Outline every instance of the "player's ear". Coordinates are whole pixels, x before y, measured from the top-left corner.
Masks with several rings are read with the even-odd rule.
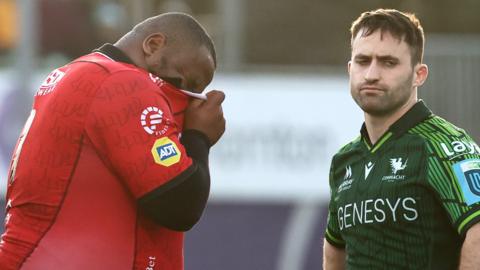
[[[350,71],[352,62],[350,59],[347,64],[347,69],[349,75],[350,73]]]
[[[413,85],[414,87],[418,87],[422,85],[426,80],[428,76],[428,67],[426,64],[420,63],[414,67],[414,72]]]
[[[160,49],[166,45],[166,37],[164,34],[160,33],[154,33],[145,38],[142,44],[142,47],[145,55],[148,56],[152,55],[158,51]]]

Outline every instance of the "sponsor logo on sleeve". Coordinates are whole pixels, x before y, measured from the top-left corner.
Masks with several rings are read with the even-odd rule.
[[[449,143],[441,143],[440,145],[443,151],[450,159],[467,154],[480,154],[480,148],[475,142],[471,141],[453,141]]]
[[[57,70],[52,71],[43,82],[40,87],[36,94],[37,96],[41,96],[46,95],[52,92],[60,80],[64,77],[65,73],[65,72],[58,70],[60,69],[55,69]]]
[[[153,106],[150,106],[143,110],[140,120],[141,124],[144,129],[148,134],[153,135],[159,136],[164,135],[167,131],[169,126],[162,122],[164,122],[163,116],[163,112],[158,108]]]
[[[181,153],[177,145],[172,140],[167,137],[162,137],[164,138],[157,139],[154,144],[151,150],[154,159],[157,164],[168,167],[179,162],[181,157]]]
[[[469,206],[478,202],[480,202],[480,159],[467,159],[469,160],[464,160],[453,165],[453,169],[462,191],[465,201]]]

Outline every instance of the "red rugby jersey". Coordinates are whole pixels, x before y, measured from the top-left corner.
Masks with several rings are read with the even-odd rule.
[[[7,194],[7,209],[4,233],[0,245],[0,269],[147,269],[178,270],[183,268],[183,233],[161,227],[142,214],[137,207],[137,200],[152,191],[161,192],[180,182],[190,175],[193,170],[192,162],[178,138],[183,125],[183,112],[190,98],[168,83],[133,65],[113,60],[109,56],[96,52],[80,58],[52,72],[44,82],[36,94],[32,112],[19,139],[12,159]]]

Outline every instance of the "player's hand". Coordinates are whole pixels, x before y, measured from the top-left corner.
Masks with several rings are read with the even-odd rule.
[[[225,94],[221,91],[213,90],[207,93],[207,100],[195,99],[190,102],[185,112],[184,125],[184,129],[195,129],[205,134],[208,138],[212,146],[218,141],[225,131],[225,119],[223,115],[222,104],[225,98]]]

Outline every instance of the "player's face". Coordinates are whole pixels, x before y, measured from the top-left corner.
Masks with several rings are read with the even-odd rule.
[[[172,84],[178,88],[197,93],[201,93],[212,80],[215,69],[214,61],[207,48],[205,47],[198,48],[191,49],[183,48],[165,48],[155,55],[156,59],[148,68],[151,73],[159,77]]]
[[[405,41],[394,38],[390,33],[386,32],[382,34],[379,30],[368,36],[362,36],[362,30],[354,39],[352,45],[352,58],[348,65],[350,80],[351,95],[355,101],[364,112],[373,116],[386,116],[391,115],[398,111],[402,108],[415,103],[417,99],[416,85],[414,82],[415,69],[411,63],[411,52],[408,45]]]

